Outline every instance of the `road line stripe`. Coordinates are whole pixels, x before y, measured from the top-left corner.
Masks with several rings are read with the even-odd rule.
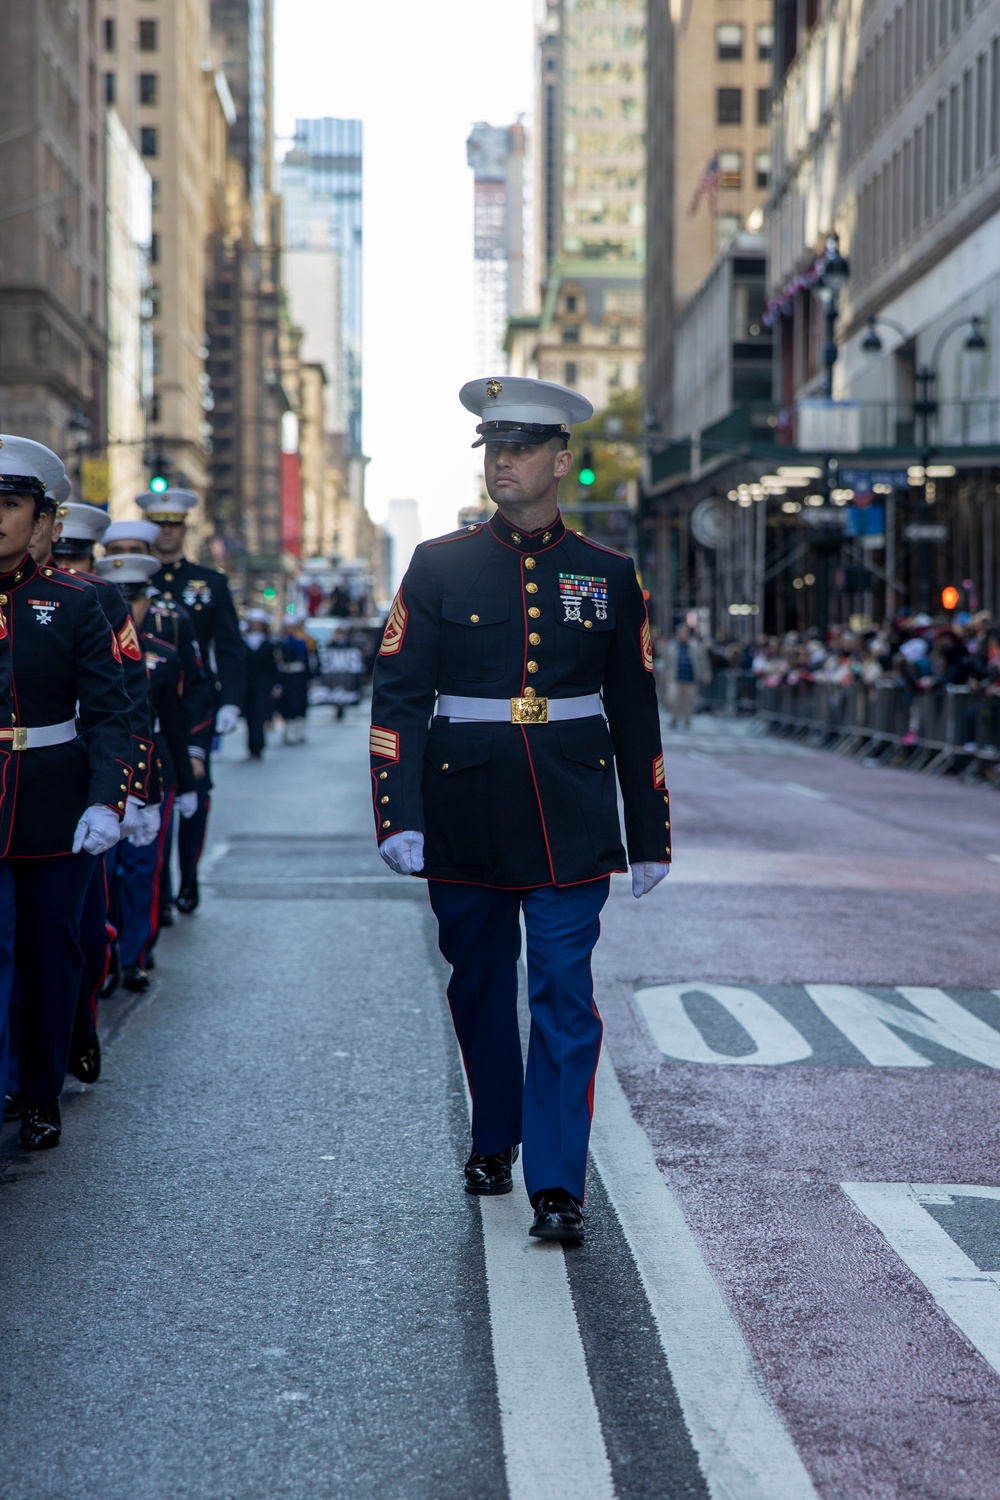
[[[880,1231],[894,1252],[921,1281],[938,1305],[992,1368],[1000,1374],[1000,1290],[994,1273],[982,1272],[922,1205],[921,1200],[941,1203],[955,1196],[1000,1198],[999,1189],[966,1185],[892,1183],[865,1183],[841,1183],[841,1187],[862,1213]]]
[[[714,1500],[806,1500],[817,1495],[808,1474],[765,1389],[742,1334],[710,1272],[676,1198],[659,1171],[646,1136],[635,1120],[606,1051],[598,1072],[592,1151],[606,1190],[622,1226],[644,1286],[696,1452]]]
[[[522,1174],[515,1170],[515,1192],[502,1198],[480,1200],[493,1346],[508,1487],[513,1500],[550,1500],[555,1475],[558,1489],[583,1500],[614,1500],[615,1492],[599,1416],[590,1381],[562,1250],[557,1246],[541,1246],[527,1239],[528,1214]]]
[[[788,781],[783,783],[784,788],[800,796],[814,800],[825,802],[830,800],[829,795],[804,784],[793,781]]]

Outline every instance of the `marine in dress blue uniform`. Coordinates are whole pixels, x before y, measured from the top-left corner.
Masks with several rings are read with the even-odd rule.
[[[163,566],[152,582],[167,600],[181,602],[191,614],[203,661],[215,688],[215,732],[221,735],[232,732],[237,726],[245,692],[245,656],[238,620],[226,577],[221,572],[187,560],[183,555],[184,525],[198,498],[193,492],[170,488],[160,493],[146,492],[136,500],[145,518],[161,527],[161,535],[153,549]],[[206,774],[198,783],[199,805],[196,814],[180,826],[178,845],[181,884],[176,901],[179,910],[190,915],[199,904],[197,871],[207,829],[211,788],[210,762],[206,758]]]
[[[473,1098],[472,1153],[466,1167],[466,1190],[483,1194],[511,1191],[511,1167],[523,1140],[525,1183],[535,1211],[531,1234],[567,1242],[582,1237],[587,1154],[602,1025],[594,1000],[590,961],[611,874],[632,865],[634,894],[643,895],[670,869],[670,823],[647,612],[631,559],[566,528],[555,505],[558,480],[571,467],[566,447],[571,423],[592,415],[585,398],[552,383],[507,378],[470,383],[460,397],[479,417],[488,483],[499,508],[493,519],[417,547],[390,613],[374,674],[370,751],[374,810],[380,850],[395,870],[427,878],[444,955],[453,968],[448,994]],[[525,921],[531,1030],[525,1076],[516,1016],[521,913]],[[617,787],[621,786],[628,856],[619,824]],[[520,519],[534,515],[545,522],[528,531]]]
[[[131,705],[124,686],[120,649],[93,585],[48,566],[40,568],[27,550],[46,498],[62,477],[62,465],[53,453],[23,439],[0,437],[0,635],[8,638],[11,662],[11,714],[0,728],[0,781],[6,787],[0,812],[10,803],[0,857],[12,870],[16,910],[16,963],[21,984],[18,1060],[22,1116],[19,1144],[31,1150],[57,1145],[62,1131],[58,1101],[67,1070],[74,1013],[83,971],[80,924],[83,901],[97,859],[117,842],[132,778]]]

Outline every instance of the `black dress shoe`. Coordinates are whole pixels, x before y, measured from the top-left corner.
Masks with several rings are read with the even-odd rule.
[[[156,961],[154,952],[150,950],[145,959],[144,966],[148,971],[152,972],[156,967]]]
[[[465,1182],[465,1192],[480,1196],[494,1196],[510,1193],[513,1187],[512,1168],[519,1155],[519,1145],[503,1151],[484,1156],[473,1150],[464,1168]]]
[[[121,976],[120,963],[117,944],[112,947],[107,975],[104,982],[98,990],[98,997],[102,1000],[109,999],[114,993],[120,982]]]
[[[175,923],[172,903],[166,903],[160,908],[159,917],[159,928],[171,928]]]
[[[131,991],[141,992],[148,989],[150,982],[150,976],[146,969],[137,963],[126,967],[122,974],[122,983],[125,988]]]
[[[67,1070],[83,1083],[92,1084],[99,1078],[101,1070],[101,1050],[99,1040],[96,1033],[90,1041],[71,1057]]]
[[[197,878],[181,885],[176,901],[177,910],[184,914],[192,914],[197,908],[199,904],[199,892]]]
[[[61,1137],[61,1117],[59,1104],[56,1100],[51,1106],[39,1106],[25,1102],[23,1109],[23,1118],[17,1144],[28,1150],[38,1150],[49,1149],[58,1145]]]
[[[24,1107],[22,1099],[19,1093],[12,1091],[6,1093],[4,1098],[3,1119],[5,1123],[21,1119]]]
[[[561,1189],[547,1189],[532,1195],[532,1205],[536,1213],[528,1235],[542,1240],[570,1244],[578,1244],[584,1239],[584,1224],[582,1206],[568,1191]]]

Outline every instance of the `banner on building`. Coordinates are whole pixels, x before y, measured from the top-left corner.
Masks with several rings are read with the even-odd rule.
[[[83,457],[80,464],[80,497],[86,503],[98,506],[107,506],[110,494],[110,469],[109,460],[105,457]]]
[[[300,456],[296,453],[281,452],[281,545],[284,552],[297,556],[301,555],[302,535],[302,497]]]

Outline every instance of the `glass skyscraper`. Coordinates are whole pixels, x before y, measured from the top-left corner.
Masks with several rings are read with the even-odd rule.
[[[339,274],[339,369],[326,371],[329,380],[337,386],[348,458],[362,453],[362,121],[325,118],[297,121],[293,146],[280,165],[280,181],[284,212],[284,241],[287,252],[321,252],[336,256]]]

